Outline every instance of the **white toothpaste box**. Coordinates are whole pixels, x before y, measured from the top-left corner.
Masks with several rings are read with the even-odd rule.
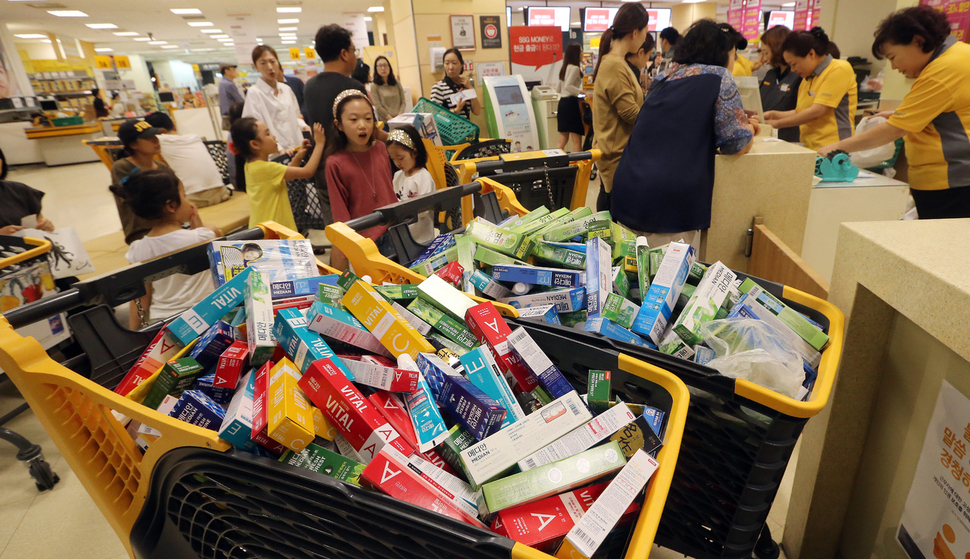
[[[577,287],[577,288],[549,291],[518,296],[508,297],[499,299],[500,302],[508,304],[518,309],[553,304],[560,313],[584,310],[586,306],[585,287]]]
[[[558,312],[555,305],[547,305],[534,307],[530,307],[523,309],[519,309],[519,318],[534,318],[551,324],[562,325]]]
[[[519,468],[525,471],[578,454],[592,447],[635,420],[637,418],[625,403],[619,403],[563,437],[518,462]]]
[[[599,317],[606,303],[606,299],[612,288],[611,277],[612,273],[611,258],[611,246],[600,237],[593,237],[586,242],[587,309],[588,317],[593,318]]]
[[[318,301],[313,304],[308,311],[306,319],[308,329],[324,336],[332,338],[380,355],[391,357],[390,353],[383,345],[362,323],[349,313]]]
[[[673,242],[669,246],[650,287],[643,299],[643,303],[631,329],[634,332],[648,338],[655,344],[661,343],[662,337],[674,307],[688,276],[690,268],[694,261],[694,248],[688,244]]]
[[[733,283],[736,278],[736,274],[719,261],[709,267],[694,292],[672,329],[687,345],[694,346],[700,341],[698,334],[701,325],[714,319],[720,307],[728,296]]]

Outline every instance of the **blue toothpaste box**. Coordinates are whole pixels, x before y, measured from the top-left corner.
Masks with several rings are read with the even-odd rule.
[[[183,393],[172,411],[170,416],[187,423],[215,431],[219,429],[225,417],[225,410],[208,396],[199,390],[190,390]]]
[[[453,234],[449,233],[445,233],[434,238],[426,248],[411,264],[411,266],[417,265],[457,244]]]
[[[510,297],[500,298],[500,302],[508,304],[518,309],[552,304],[556,306],[557,312],[564,313],[586,309],[586,291],[583,286],[578,288],[555,290]]]
[[[578,271],[539,267],[501,264],[492,267],[492,276],[495,280],[515,283],[519,282],[534,285],[542,285],[554,287],[566,287],[571,288],[583,285],[582,273]]]
[[[507,413],[500,427],[504,428],[525,417],[525,413],[514,396],[507,382],[503,376],[489,350],[485,346],[481,346],[461,356],[460,360],[465,373],[472,383],[505,408]]]
[[[519,318],[531,318],[541,320],[550,324],[562,325],[559,315],[555,305],[550,304],[550,305],[531,307],[519,310]]]
[[[668,247],[655,277],[646,295],[642,297],[642,304],[631,329],[635,333],[647,338],[654,344],[660,343],[674,307],[686,282],[690,268],[694,261],[694,248],[688,244],[672,242]]]
[[[609,338],[628,343],[652,349],[657,349],[656,345],[632,332],[602,317],[588,319],[585,323],[584,331],[598,333]]]
[[[713,349],[702,345],[695,346],[695,351],[694,362],[702,365],[706,365],[717,356]]]
[[[551,241],[543,241],[544,243],[549,245],[583,253],[586,254],[587,249],[587,245],[584,243],[553,242]]]
[[[418,357],[417,363],[429,386],[439,407],[449,413],[456,422],[479,440],[500,429],[506,415],[506,408],[468,380],[461,376],[451,367],[434,354],[421,352]]]
[[[353,382],[354,376],[320,336],[320,335],[307,329],[307,320],[298,309],[289,308],[278,310],[274,326],[274,334],[277,340],[296,367],[304,374],[312,363],[321,359],[331,359],[336,367],[349,379]]]
[[[314,277],[319,275],[310,241],[306,239],[280,239],[276,240],[241,241],[214,241],[209,244],[208,255],[215,285],[219,286],[229,281],[250,267],[257,267],[269,276],[269,283]]]
[[[599,317],[606,302],[607,297],[612,288],[611,275],[612,275],[611,248],[609,244],[600,237],[593,237],[587,241],[586,275],[587,313],[589,318]]]
[[[557,399],[573,391],[573,387],[540,348],[523,327],[518,327],[506,338],[515,354],[519,356],[523,364],[538,381],[542,387],[552,395],[553,399]]]
[[[213,372],[201,377],[197,380],[195,389],[202,392],[208,396],[219,405],[223,407],[229,404],[234,394],[234,390],[227,387],[219,387],[214,385],[215,377],[215,373]]]
[[[321,284],[331,285],[337,288],[337,280],[340,276],[336,274],[331,274],[316,277],[275,282],[271,284],[271,298],[275,300],[293,297],[317,295]]]
[[[231,326],[222,320],[218,320],[208,329],[202,337],[195,345],[188,356],[194,358],[205,370],[216,365],[223,352],[233,343],[234,339],[233,330]]]
[[[243,302],[246,280],[251,270],[247,268],[224,284],[189,310],[185,311],[168,326],[168,329],[184,346],[207,331],[213,323],[219,320],[231,310]]]
[[[494,299],[499,299],[511,296],[512,292],[508,288],[494,280],[486,274],[480,270],[475,270],[471,275],[469,281],[475,287],[485,295]]]
[[[261,444],[252,439],[252,422],[255,370],[251,370],[241,381],[240,389],[234,395],[225,413],[225,417],[218,431],[219,437],[228,442],[236,448],[259,455],[265,455],[271,451],[278,455],[284,451],[286,447],[261,434]]]

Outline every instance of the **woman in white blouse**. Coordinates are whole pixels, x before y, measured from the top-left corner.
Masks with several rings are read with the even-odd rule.
[[[308,128],[301,116],[297,99],[291,89],[284,83],[279,83],[278,78],[282,71],[276,51],[272,47],[260,45],[253,50],[252,56],[253,64],[262,76],[247,92],[242,116],[254,118],[263,122],[276,138],[280,152],[291,152],[299,148],[303,142],[302,131]]]
[[[582,118],[579,95],[583,93],[583,79],[581,66],[582,47],[577,43],[569,43],[565,49],[557,89],[560,96],[558,108],[558,130],[560,134],[558,148],[563,150],[572,138],[573,152],[582,151],[582,138],[585,134],[585,129]]]

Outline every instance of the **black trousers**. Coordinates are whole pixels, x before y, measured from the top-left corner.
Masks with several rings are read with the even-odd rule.
[[[933,191],[910,189],[915,202],[918,214],[920,219],[970,218],[970,186],[959,187]]]
[[[611,208],[611,193],[606,191],[601,184],[599,194],[597,198],[596,205],[596,212],[605,211],[609,211]]]

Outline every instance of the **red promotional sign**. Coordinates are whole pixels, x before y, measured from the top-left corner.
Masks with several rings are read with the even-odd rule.
[[[528,26],[532,27],[533,26],[556,26],[556,10],[553,8],[530,8],[528,13],[529,19]]]
[[[542,66],[552,64],[562,59],[562,32],[560,27],[542,27],[514,26],[509,28],[511,47],[510,59],[513,64],[536,67],[537,71]]]
[[[744,15],[745,15],[744,10],[746,0],[731,0],[728,12],[728,23],[735,29],[739,31],[743,31]]]
[[[939,9],[945,13],[951,25],[951,32],[959,41],[970,42],[970,35],[967,34],[970,29],[970,0],[922,0],[921,4],[928,5]]]
[[[794,21],[792,30],[808,30],[811,19],[810,12],[809,0],[796,0],[796,4],[794,12]]]
[[[750,41],[755,41],[759,40],[761,32],[760,19],[762,15],[761,10],[761,0],[747,0],[745,4],[745,16],[741,31],[744,37]]]
[[[584,31],[589,32],[605,32],[610,26],[617,10],[616,8],[586,8],[585,13],[585,20]]]

